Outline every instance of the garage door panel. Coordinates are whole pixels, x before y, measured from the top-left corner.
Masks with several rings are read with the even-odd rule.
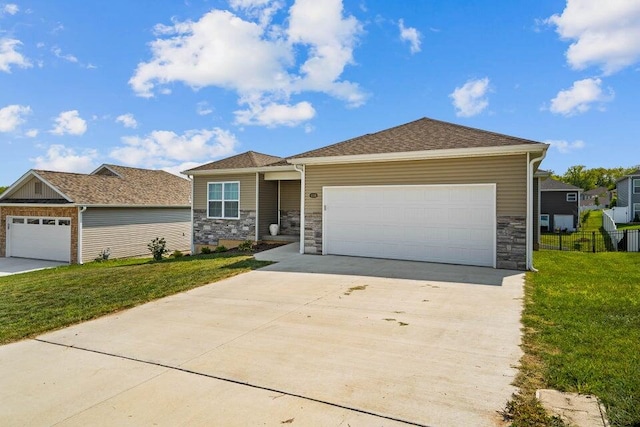
[[[7,256],[12,257],[17,257],[70,262],[70,253],[71,229],[70,225],[62,225],[59,218],[38,218],[30,217],[28,222],[26,218],[17,218],[12,218],[7,229]],[[34,220],[39,223],[33,224]]]
[[[495,250],[495,184],[482,185],[403,186],[355,187],[335,187],[325,188],[324,197],[325,210],[323,219],[325,223],[323,240],[325,253],[332,254],[490,266],[494,266]]]

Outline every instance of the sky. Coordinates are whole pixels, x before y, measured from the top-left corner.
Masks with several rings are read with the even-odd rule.
[[[87,173],[104,163],[167,170],[173,173],[248,150],[285,157],[426,117],[552,144],[542,167],[560,174],[573,165],[592,167],[629,167],[640,164],[640,0],[453,1],[437,0],[174,0],[168,1],[0,0],[0,185],[10,185],[31,168]]]

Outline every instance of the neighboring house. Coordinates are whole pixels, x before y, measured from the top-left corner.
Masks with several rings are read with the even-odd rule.
[[[579,187],[550,178],[546,178],[541,180],[539,184],[540,188],[540,226],[543,231],[553,231],[558,230],[575,231],[579,225],[580,205],[580,195],[582,191]]]
[[[605,187],[599,187],[594,189],[585,191],[581,194],[580,204],[581,210],[588,210],[603,209],[608,208],[611,202],[612,198],[612,192]]]
[[[633,222],[640,222],[640,169],[639,169],[621,178],[616,182],[617,198],[616,208],[626,208],[626,223]]]
[[[103,165],[90,174],[81,174],[35,170],[30,170],[0,195],[0,256],[34,258],[79,263],[92,261],[104,250],[109,249],[113,258],[149,255],[147,244],[157,237],[165,238],[169,250],[189,250],[191,229],[190,184],[188,180],[163,171],[132,168],[113,165]]]
[[[268,224],[279,223],[283,232],[299,236],[301,253],[346,255],[474,265],[523,270],[531,267],[534,233],[537,228],[533,208],[538,203],[533,176],[549,145],[425,118],[406,124],[293,156],[286,159],[249,152],[211,163],[183,172],[193,178],[193,250],[228,240],[259,240],[268,233]]]

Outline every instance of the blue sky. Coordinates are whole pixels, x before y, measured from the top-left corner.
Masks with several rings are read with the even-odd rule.
[[[562,173],[571,165],[614,167],[640,165],[639,135],[640,73],[640,0],[471,1],[295,0],[81,1],[0,1],[0,185],[9,185],[31,168],[88,173],[103,162],[176,171],[248,150],[287,156],[424,117],[447,121],[553,144],[542,167]]]

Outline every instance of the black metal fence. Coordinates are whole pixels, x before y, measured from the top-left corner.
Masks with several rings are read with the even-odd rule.
[[[542,233],[540,237],[540,249],[559,250],[569,251],[592,252],[628,251],[635,252],[640,252],[640,230],[634,229],[628,230],[619,230],[608,232],[607,231],[571,232]]]

